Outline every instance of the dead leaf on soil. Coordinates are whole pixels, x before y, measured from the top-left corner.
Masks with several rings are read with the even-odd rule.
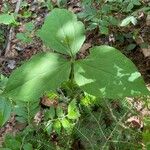
[[[150,45],[148,45],[148,48],[143,48],[141,49],[145,57],[149,57],[150,55]]]
[[[146,21],[146,25],[149,26],[150,26],[150,15],[147,15]]]
[[[35,122],[37,126],[41,121],[42,121],[43,117],[44,116],[42,111],[41,111],[37,112],[37,113],[34,118],[34,124]]]
[[[80,50],[81,53],[85,53],[86,49],[87,50],[92,46],[91,43],[87,43],[83,44],[83,45]]]
[[[10,53],[7,53],[6,57],[11,58],[16,58],[18,56],[18,52],[14,49],[12,49],[8,52]]]
[[[129,118],[126,122],[127,123],[129,123],[132,127],[141,128],[143,127],[143,123],[139,117],[137,116],[133,116]]]
[[[16,61],[14,60],[9,60],[8,63],[7,67],[11,69],[12,71],[16,66]]]
[[[48,107],[52,106],[57,107],[58,103],[57,99],[51,99],[46,96],[44,96],[41,101],[41,104],[47,107]]]
[[[149,44],[147,48],[142,48],[141,46],[141,50],[143,54],[145,57],[149,57],[150,55],[150,46]],[[136,39],[136,43],[139,45],[142,45],[140,44],[144,43],[144,41],[142,37],[140,36]]]

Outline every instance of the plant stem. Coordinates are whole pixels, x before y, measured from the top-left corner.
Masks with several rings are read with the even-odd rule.
[[[71,91],[71,99],[75,98],[74,97],[74,58],[71,58],[71,67],[69,79],[69,84],[68,84]]]
[[[74,64],[72,60],[71,65],[70,77],[71,85],[73,85],[74,81]]]

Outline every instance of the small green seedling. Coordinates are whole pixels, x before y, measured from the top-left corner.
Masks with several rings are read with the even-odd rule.
[[[17,25],[17,22],[15,20],[14,14],[1,14],[0,17],[0,24],[9,25]]]
[[[22,33],[17,33],[16,35],[17,39],[18,39],[23,43],[31,43],[33,39],[34,33],[34,28],[35,28],[33,23],[31,22],[29,22],[25,24],[25,31]]]

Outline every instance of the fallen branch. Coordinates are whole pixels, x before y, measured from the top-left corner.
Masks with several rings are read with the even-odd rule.
[[[14,37],[14,27],[11,27],[9,32],[7,45],[5,51],[5,57],[9,57],[10,50],[11,42],[11,41]],[[13,13],[18,14],[22,0],[18,0],[16,4],[15,12]]]

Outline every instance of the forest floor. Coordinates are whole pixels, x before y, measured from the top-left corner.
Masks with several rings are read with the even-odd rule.
[[[2,43],[0,40],[0,67],[1,73],[5,76],[9,77],[12,71],[22,64],[25,61],[31,58],[33,55],[42,51],[47,51],[48,48],[43,45],[40,39],[34,36],[36,30],[40,28],[43,23],[45,18],[49,11],[47,7],[44,4],[37,0],[26,0],[23,4],[19,9],[17,13],[21,15],[18,19],[19,25],[15,27],[10,27],[4,25],[0,25],[0,31],[3,30],[4,34],[3,36],[4,40]],[[150,88],[150,18],[148,19],[146,15],[141,13],[139,16],[138,24],[134,26],[126,27],[122,29],[113,27],[109,29],[109,35],[104,35],[100,34],[98,28],[95,28],[94,30],[86,32],[86,41],[81,50],[79,57],[85,57],[88,53],[88,49],[93,45],[101,45],[106,44],[114,47],[118,49],[123,53],[130,59],[132,60],[137,67],[140,73],[141,73],[148,88]],[[136,108],[140,115],[131,117],[128,121],[135,126],[139,128],[143,128],[143,124],[142,119],[145,116],[150,116],[150,110],[144,108],[143,104],[140,99],[132,99],[128,98],[133,104]],[[19,124],[15,121],[15,117],[13,114],[12,116],[6,125],[0,129],[0,143],[2,142],[5,134],[8,133],[12,133],[14,134],[24,128],[24,124]],[[22,33],[26,32],[25,24],[29,22],[33,22],[35,26],[31,34],[32,42],[26,43],[21,41],[16,37],[17,33]],[[2,0],[0,3],[0,13],[4,12],[4,9],[9,9],[9,12],[14,12],[16,8],[17,0]],[[71,0],[66,3],[66,8],[76,13],[83,11],[80,5],[80,1],[76,0]],[[139,31],[136,39],[131,39],[131,37],[125,37],[125,41],[121,43],[118,39],[117,40],[115,35],[123,34],[132,33],[133,29]],[[126,46],[130,44],[136,44],[132,50],[126,50]],[[142,48],[140,45],[141,42],[149,44],[147,48]],[[13,28],[13,33],[10,32],[12,28]],[[53,0],[52,3],[57,3]],[[7,48],[7,53],[5,52]]]

